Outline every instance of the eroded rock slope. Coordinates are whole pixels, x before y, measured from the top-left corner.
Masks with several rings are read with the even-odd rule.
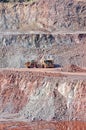
[[[64,121],[69,120],[79,120],[86,121],[86,111],[85,107],[86,97],[86,81],[85,76],[81,78],[80,76],[72,76],[62,75],[57,73],[57,76],[54,74],[46,72],[33,72],[26,70],[27,71],[20,70],[22,71],[8,70],[0,70],[0,120],[6,119],[23,120],[33,121],[42,120],[49,120],[47,121],[53,120],[60,121],[60,120]]]
[[[61,66],[65,66],[69,64],[74,64],[78,66],[85,67],[86,65],[86,34],[56,34],[58,35],[52,34],[20,34],[16,35],[1,35],[0,38],[0,68],[20,68],[24,68],[25,66],[24,67],[25,62],[29,61],[34,60],[38,61],[40,64],[40,60],[44,57],[46,59],[53,59],[55,64],[57,64]]]
[[[86,29],[86,1],[84,0],[46,0],[36,0],[36,1],[29,3],[4,3],[0,3],[0,32],[9,31],[22,32],[35,31],[51,32],[60,32],[65,31],[63,32],[69,31],[67,32],[78,31],[85,31]]]

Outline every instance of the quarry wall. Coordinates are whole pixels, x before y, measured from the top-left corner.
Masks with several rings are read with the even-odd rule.
[[[85,110],[86,104],[85,105],[86,95],[86,77],[77,76],[72,75],[74,76],[59,75],[59,73],[56,77],[55,74],[49,73],[48,74],[43,72],[31,72],[27,70],[26,71],[20,70],[21,71],[9,70],[0,70],[0,120],[3,119],[9,119],[7,120],[14,119],[19,119],[31,121],[43,120],[52,121],[50,120],[63,121],[67,121],[75,120],[86,121],[86,114]]]
[[[38,31],[51,32],[49,33],[56,32],[68,32],[81,31],[85,31],[86,29],[86,4],[85,0],[81,1],[82,0],[76,1],[78,0],[52,0],[36,0],[36,1],[24,3],[0,3],[0,31],[4,32],[5,31],[9,32],[13,31],[17,32],[21,32]]]
[[[86,65],[86,44],[86,34],[56,34],[58,35],[52,34],[19,34],[17,35],[0,35],[0,68],[25,68],[25,62],[33,60],[36,60],[39,64],[40,62],[40,61],[43,57],[46,59],[52,58],[53,59],[55,64],[62,66],[71,65],[69,64],[74,64],[78,66],[85,67]]]

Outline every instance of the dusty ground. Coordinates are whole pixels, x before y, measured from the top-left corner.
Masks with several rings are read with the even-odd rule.
[[[86,74],[86,68],[84,68],[79,72],[80,71],[72,72],[68,72],[64,70],[61,68],[42,68],[44,69],[40,68],[29,68],[31,69],[27,68],[19,68],[21,69],[13,68],[1,68],[0,71],[5,71],[6,70],[13,71],[26,72],[31,72],[36,73],[47,76],[52,76],[50,77],[55,76],[53,77],[58,76],[62,76],[60,75],[64,76],[62,75],[67,76],[85,76]],[[83,71],[82,72],[82,70],[83,70]]]

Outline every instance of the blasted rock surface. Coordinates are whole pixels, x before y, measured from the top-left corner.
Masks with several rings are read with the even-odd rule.
[[[24,67],[25,62],[33,60],[36,60],[39,64],[40,62],[40,61],[43,57],[46,59],[52,58],[53,59],[55,64],[57,64],[61,66],[65,66],[69,64],[69,65],[74,64],[81,67],[85,67],[86,65],[86,34],[56,34],[58,35],[50,34],[23,34],[19,35],[0,35],[0,68],[24,68],[25,66]]]
[[[86,31],[86,1],[84,0],[63,0],[39,0],[29,3],[11,3],[3,4],[5,3],[0,3],[0,32],[5,32],[3,31],[11,32],[15,31],[20,32],[36,31],[37,34],[37,31],[50,32],[65,32],[82,31]]]
[[[32,72],[27,70],[25,71],[22,69],[21,71],[9,70],[0,70],[0,120],[26,120],[30,121],[45,120],[49,121],[54,120],[58,121],[73,120],[77,120],[86,121],[86,95],[86,82],[85,75],[83,79],[81,76],[76,76],[68,77],[64,75],[60,75],[58,72],[57,75],[51,73],[45,72]]]

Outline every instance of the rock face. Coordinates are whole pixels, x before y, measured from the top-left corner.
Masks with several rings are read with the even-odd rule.
[[[65,31],[63,32],[78,31],[85,31],[86,29],[86,1],[84,0],[81,1],[81,0],[60,0],[36,0],[36,1],[29,3],[4,3],[0,3],[0,32],[5,31],[10,31],[25,32],[32,31],[32,30],[36,31],[53,32],[60,32]]]
[[[24,63],[30,60],[35,60],[40,61],[40,59],[44,56],[46,59],[52,56],[54,60],[55,64],[57,64],[61,66],[65,66],[67,65],[74,64],[78,66],[85,67],[86,65],[86,50],[85,52],[86,46],[86,34],[84,33],[86,29],[86,11],[85,6],[86,8],[86,4],[85,0],[52,0],[36,0],[36,1],[28,3],[0,3],[0,68],[25,68]],[[70,32],[74,33],[76,34],[69,34]]]
[[[47,59],[52,57],[54,61],[54,63],[59,65],[61,66],[65,66],[69,64],[74,64],[78,66],[85,67],[86,65],[86,44],[86,34],[56,34],[58,35],[52,34],[23,34],[19,35],[1,35],[0,38],[0,68],[11,68],[24,68],[25,66],[24,67],[25,62],[33,60],[40,62],[41,58],[44,57]]]
[[[48,76],[46,71],[45,75],[43,72],[39,72],[23,71],[24,70],[19,71],[5,70],[1,70],[0,73],[0,120],[11,119],[17,120],[15,119],[21,119],[30,121],[45,120],[49,121],[54,120],[58,121],[73,120],[77,120],[86,121],[86,111],[85,106],[86,98],[86,86],[85,77],[82,79],[80,76],[68,77],[64,75],[62,76],[63,75],[54,76],[56,75],[51,73]]]

